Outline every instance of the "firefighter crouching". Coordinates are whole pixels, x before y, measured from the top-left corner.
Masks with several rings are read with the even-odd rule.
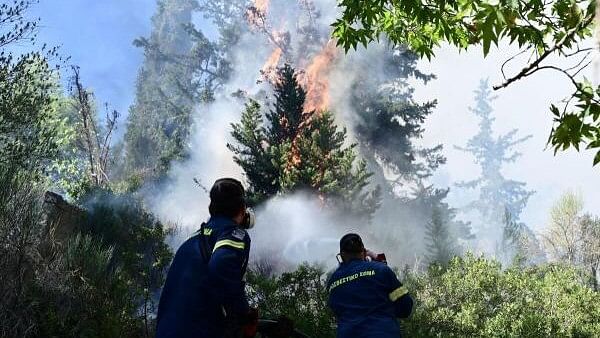
[[[342,237],[340,241],[340,249],[341,263],[328,281],[327,285],[329,293],[328,305],[333,311],[338,322],[337,334],[338,338],[350,337],[355,338],[377,338],[400,337],[401,333],[397,318],[407,318],[412,311],[413,301],[407,290],[400,282],[394,273],[385,263],[367,260],[367,252],[359,235],[350,233]]]
[[[181,245],[176,254],[170,267],[160,299],[157,316],[157,338],[198,338],[254,336],[258,315],[257,311],[250,308],[246,297],[244,277],[247,268],[250,246],[250,238],[245,229],[252,228],[254,221],[254,215],[246,206],[244,188],[239,181],[229,178],[216,180],[211,190],[209,211],[211,216],[207,223],[203,223],[199,231]]]

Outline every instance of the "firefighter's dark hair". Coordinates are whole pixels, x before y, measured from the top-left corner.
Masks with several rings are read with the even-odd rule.
[[[221,178],[214,183],[210,191],[210,199],[209,212],[211,216],[218,216],[235,217],[240,211],[246,207],[245,198],[245,192],[243,186],[240,181],[232,178]]]
[[[363,253],[365,249],[364,245],[361,238],[358,234],[354,233],[348,233],[341,238],[340,243],[340,253],[358,254]]]

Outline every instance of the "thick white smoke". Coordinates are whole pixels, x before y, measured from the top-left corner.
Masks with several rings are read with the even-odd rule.
[[[147,199],[154,212],[163,220],[177,223],[180,227],[180,234],[174,244],[175,247],[208,218],[208,193],[192,181],[196,177],[208,190],[216,178],[228,176],[244,181],[244,177],[226,144],[231,142],[231,123],[238,122],[244,107],[244,101],[230,94],[240,90],[247,96],[261,100],[272,91],[269,84],[261,80],[260,71],[275,48],[264,33],[250,31],[243,34],[234,51],[233,78],[217,93],[215,103],[199,106],[195,112],[194,125],[190,143],[190,157],[182,162],[173,164],[167,181],[160,187],[160,191],[148,195]],[[399,261],[405,252],[423,252],[423,228],[411,234],[411,220],[392,219],[383,213],[376,218],[377,224],[359,229],[352,228],[320,206],[317,199],[306,194],[300,193],[287,196],[279,196],[264,203],[257,211],[257,226],[251,231],[253,262],[259,262],[266,257],[278,271],[306,261],[322,263],[330,267],[335,264],[339,238],[345,233],[352,231],[362,234],[367,246],[377,252],[386,252],[393,265],[414,264],[414,261]],[[354,78],[366,75],[377,78],[386,78],[383,53],[389,53],[389,47],[382,43],[363,48],[349,54],[338,53],[328,72],[330,106],[340,126],[348,127],[349,135],[348,142],[353,142],[352,127],[357,121],[348,93]],[[301,72],[330,37],[330,24],[336,16],[336,2],[332,0],[313,1],[319,16],[313,16],[316,32],[323,42],[319,48],[303,51],[298,27],[311,23],[297,2],[272,1],[268,11],[268,20],[274,30],[287,31],[290,36],[291,55],[284,55],[281,62],[290,62]],[[269,110],[269,106],[263,105],[263,111]]]
[[[338,251],[339,238],[346,232],[358,230],[340,223],[332,214],[321,208],[317,199],[307,194],[299,193],[293,195],[276,197],[268,201],[257,210],[257,221],[256,230],[252,231],[253,258],[259,261],[267,256],[271,264],[275,264],[278,269],[283,269],[287,266],[293,266],[305,262],[318,262],[332,267],[336,262],[335,256]]]
[[[240,90],[249,95],[258,93],[265,85],[258,83],[259,72],[270,52],[261,36],[254,34],[246,33],[242,37],[234,53],[234,67],[233,78],[220,90],[216,93],[215,101],[207,105],[197,106],[194,116],[190,142],[190,151],[189,158],[182,162],[173,162],[166,182],[162,186],[159,194],[148,194],[147,199],[153,210],[161,219],[177,223],[181,228],[182,238],[195,230],[209,216],[208,211],[209,195],[203,188],[209,189],[215,180],[222,177],[231,177],[244,181],[241,169],[234,163],[231,151],[227,148],[227,144],[233,141],[231,135],[231,124],[239,122],[244,106],[244,101],[232,95]],[[199,186],[194,180],[195,178],[203,187]],[[257,46],[266,46],[258,49]]]

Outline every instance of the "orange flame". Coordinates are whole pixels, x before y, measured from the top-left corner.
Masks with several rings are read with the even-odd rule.
[[[326,110],[329,106],[329,84],[328,73],[330,69],[330,66],[337,55],[338,50],[336,47],[335,41],[329,40],[320,53],[315,56],[311,64],[307,67],[302,80],[307,93],[304,108],[304,113],[310,113],[314,111],[319,112]]]
[[[266,18],[270,0],[255,0],[253,5],[248,7],[246,11],[246,18],[251,28],[258,28],[264,26],[266,23]]]
[[[282,51],[281,48],[276,48],[269,57],[261,69],[260,72],[263,79],[271,83],[275,83],[278,77],[277,72],[277,68],[280,59],[282,55]]]
[[[266,14],[269,6],[270,0],[255,0],[254,3],[254,7],[259,11],[265,14]]]

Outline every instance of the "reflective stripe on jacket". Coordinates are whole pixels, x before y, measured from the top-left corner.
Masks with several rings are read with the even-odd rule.
[[[250,239],[246,231],[237,227],[231,219],[222,217],[212,217],[207,223],[203,224],[200,230],[182,244],[178,250],[169,269],[166,281],[161,294],[157,316],[157,338],[182,338],[223,337],[226,324],[226,317],[239,318],[247,313],[249,308],[245,292],[245,284],[243,280],[247,266],[250,247]]]

